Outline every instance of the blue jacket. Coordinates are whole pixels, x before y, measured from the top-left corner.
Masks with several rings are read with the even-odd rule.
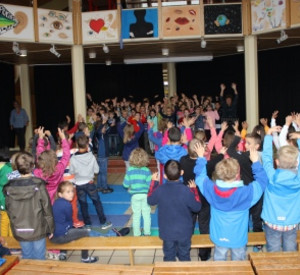
[[[169,160],[173,160],[180,161],[181,157],[187,155],[187,150],[181,145],[175,145],[169,144],[171,145],[165,145],[160,148],[156,153],[155,151],[155,158],[160,161],[160,163],[164,164]]]
[[[213,243],[220,247],[237,248],[245,246],[248,240],[248,230],[249,210],[261,197],[268,182],[267,176],[261,164],[258,162],[252,163],[252,169],[255,180],[247,186],[243,185],[243,181],[225,182],[217,179],[216,184],[208,178],[206,172],[206,164],[207,162],[205,158],[198,158],[193,172],[196,174],[196,183],[200,190],[211,206],[210,237]]]
[[[105,123],[99,126],[95,133],[97,141],[98,141],[98,146],[97,157],[100,158],[105,158],[109,157],[109,147],[108,136],[110,132],[110,130],[106,131],[104,135],[102,132],[103,127],[106,127]]]
[[[124,145],[122,156],[122,157],[124,161],[128,161],[129,157],[131,153],[135,148],[139,147],[138,141],[144,131],[144,125],[139,121],[138,123],[139,127],[139,131],[136,133],[134,135],[132,139]],[[118,132],[122,139],[124,138],[124,133],[123,131],[125,127],[127,124],[127,122],[122,123],[124,124],[118,125]]]
[[[159,235],[162,240],[167,240],[172,241],[190,239],[193,233],[194,229],[192,216],[192,212],[199,212],[201,208],[201,203],[195,199],[195,195],[191,192],[190,188],[186,186],[180,181],[176,181],[172,182],[168,181],[163,185],[160,185],[148,196],[148,205],[158,205],[158,215]]]
[[[72,206],[70,202],[62,198],[56,199],[53,205],[53,214],[55,226],[54,237],[57,237],[65,235],[70,228],[72,228],[73,224],[72,217]]]
[[[267,173],[269,179],[269,183],[265,191],[262,215],[261,214],[262,219],[274,225],[285,226],[297,224],[300,222],[300,165],[297,170],[294,171],[286,169],[274,169],[273,164],[272,135],[266,135],[264,140],[262,160],[263,158],[263,165]],[[299,138],[298,140],[298,147],[299,145]]]

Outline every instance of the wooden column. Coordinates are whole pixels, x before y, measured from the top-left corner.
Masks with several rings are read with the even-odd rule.
[[[171,62],[169,62],[168,64],[167,62],[168,74],[168,83],[169,97],[175,96],[177,93],[176,73],[176,67],[175,63]]]
[[[245,58],[245,72],[246,94],[246,119],[249,125],[249,129],[251,129],[258,124],[259,118],[259,109],[258,102],[259,104],[258,93],[258,79],[257,44],[257,37],[253,35],[248,35],[250,36],[245,36],[244,41],[245,50],[244,54]]]
[[[81,8],[81,0],[73,0],[72,10],[73,28],[73,36],[74,44],[77,45],[81,45],[82,43],[82,27]]]

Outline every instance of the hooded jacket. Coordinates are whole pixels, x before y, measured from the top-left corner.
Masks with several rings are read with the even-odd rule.
[[[182,145],[178,145],[170,144],[169,145],[165,145],[160,148],[155,154],[155,158],[161,162],[163,164],[164,164],[169,160],[173,160],[180,161],[181,157],[187,155],[187,151]]]
[[[77,152],[70,160],[70,167],[69,171],[70,173],[75,175],[75,184],[78,185],[83,185],[88,183],[94,179],[94,174],[100,173],[99,172],[99,167],[97,162],[96,159],[92,153],[93,152],[88,152],[80,153],[82,152]]]
[[[6,209],[11,222],[12,231],[15,238],[19,241],[34,241],[39,240],[54,232],[54,223],[51,204],[49,196],[45,186],[45,181],[39,178],[33,177],[21,177],[9,181],[4,187],[4,194],[6,198]]]

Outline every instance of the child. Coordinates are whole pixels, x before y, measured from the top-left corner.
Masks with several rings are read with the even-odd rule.
[[[70,163],[70,173],[75,175],[76,190],[84,222],[87,227],[91,226],[91,221],[90,217],[88,213],[88,207],[87,200],[86,196],[88,195],[92,201],[95,207],[102,229],[107,229],[112,226],[111,222],[107,221],[105,216],[96,185],[94,183],[94,174],[99,173],[99,167],[93,153],[88,151],[89,147],[89,139],[84,135],[78,137],[77,142],[78,148],[78,152],[71,158]]]
[[[192,216],[192,212],[199,212],[201,208],[201,204],[194,184],[191,189],[184,185],[180,180],[182,172],[179,162],[170,159],[165,165],[164,170],[167,181],[166,183],[155,188],[158,184],[158,173],[153,174],[152,180],[148,196],[148,203],[151,205],[158,205],[158,213],[159,235],[163,242],[164,261],[176,261],[176,255],[180,261],[190,261],[191,238],[194,230]]]
[[[72,201],[74,194],[74,188],[72,182],[64,181],[59,184],[57,191],[58,199],[55,200],[53,207],[53,213],[55,225],[55,230],[51,242],[61,244],[65,243],[85,237],[90,236],[88,229],[84,229],[72,228],[73,223],[72,216],[72,206],[70,202]],[[82,250],[81,255],[81,262],[88,263],[93,263],[98,261],[100,259],[97,257],[93,257],[89,256],[87,250]],[[59,258],[61,260],[66,260],[66,251],[61,251]]]
[[[64,132],[58,127],[58,133],[61,140],[61,144],[63,151],[63,155],[59,162],[56,155],[56,154],[53,150],[49,150],[43,151],[45,150],[44,145],[44,134],[43,129],[41,126],[38,131],[39,135],[38,145],[37,147],[38,161],[37,159],[38,168],[34,170],[34,175],[46,181],[47,182],[46,187],[48,191],[51,202],[53,204],[58,184],[62,181],[63,174],[69,162],[70,156],[70,149],[68,141],[66,140]]]
[[[249,212],[249,208],[257,202],[261,196],[268,182],[267,176],[263,168],[258,160],[258,153],[254,150],[250,150],[250,159],[253,161],[252,168],[255,180],[247,186],[244,186],[243,181],[238,180],[240,167],[237,160],[231,158],[223,160],[217,164],[215,170],[216,182],[212,182],[206,175],[206,159],[203,157],[205,148],[196,143],[195,147],[198,157],[194,171],[196,175],[196,182],[201,192],[210,204],[211,209],[210,232],[210,238],[215,245],[214,254],[214,261],[226,261],[228,249],[231,253],[232,260],[245,260],[246,256],[246,250]]]
[[[139,121],[138,120],[137,124],[139,127],[136,133],[134,130],[134,126],[131,124],[127,124],[127,121],[122,124],[118,126],[118,130],[119,134],[123,140],[124,146],[122,156],[126,166],[126,171],[128,170],[129,166],[129,161],[128,161],[130,153],[136,148],[139,147],[138,142],[138,141],[142,134],[144,130],[144,128],[143,124]]]
[[[267,244],[267,251],[272,252],[280,251],[282,245],[283,251],[297,251],[297,225],[300,221],[300,174],[300,170],[298,158],[299,156],[299,150],[293,146],[289,145],[281,147],[278,152],[275,161],[278,168],[275,171],[273,164],[272,135],[274,131],[280,131],[280,127],[276,126],[269,129],[264,140],[262,160],[263,158],[263,165],[267,173],[268,178],[270,182],[266,189],[264,196],[263,209],[261,216],[265,223],[265,232]],[[297,142],[300,148],[300,137],[299,133],[293,133],[291,138],[298,138]]]
[[[147,167],[149,163],[149,159],[148,155],[145,150],[141,148],[137,148],[132,151],[129,158],[129,162],[130,166],[126,173],[123,184],[124,188],[128,188],[129,193],[132,195],[131,200],[131,206],[133,213],[133,236],[141,236],[141,228],[140,224],[141,216],[142,215],[144,223],[144,235],[151,236],[151,217],[150,215],[151,209],[147,202],[147,195],[149,188],[151,180],[152,175],[150,171]]]
[[[24,152],[18,155],[16,159],[16,165],[21,177],[9,181],[4,188],[4,194],[6,197],[6,209],[11,222],[12,231],[14,236],[20,243],[22,251],[22,259],[36,259],[45,260],[46,244],[46,236],[48,235],[50,240],[53,235],[54,225],[51,203],[48,193],[45,187],[46,184],[44,180],[32,176],[32,171],[34,167],[34,158],[30,153]]]

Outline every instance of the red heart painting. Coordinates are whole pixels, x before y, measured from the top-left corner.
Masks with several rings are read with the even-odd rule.
[[[103,19],[99,19],[95,20],[94,19],[90,21],[89,25],[92,30],[98,33],[100,32],[105,23]]]

